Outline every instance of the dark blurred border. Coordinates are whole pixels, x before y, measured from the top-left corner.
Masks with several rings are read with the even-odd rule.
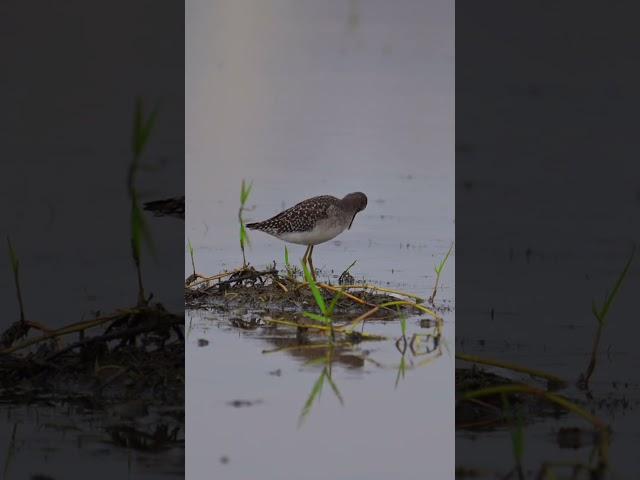
[[[136,304],[135,268],[129,256],[130,225],[126,184],[132,153],[132,132],[136,98],[142,100],[147,114],[156,108],[158,112],[137,180],[141,203],[160,201],[144,212],[152,232],[155,255],[145,252],[147,291],[169,310],[182,315],[184,224],[184,2],[143,0],[88,3],[84,1],[44,2],[9,0],[0,3],[0,141],[2,152],[0,183],[1,245],[2,330],[19,317],[6,246],[6,236],[10,236],[21,258],[26,309],[40,321],[56,326],[90,317],[100,310],[104,313]],[[96,457],[95,479],[115,470],[101,467],[111,457]],[[55,478],[78,478],[80,471],[70,462],[69,475]]]
[[[519,2],[456,1],[456,350],[467,354],[498,357],[505,362],[536,362],[548,369],[561,370],[591,348],[591,340],[584,340],[597,329],[591,314],[591,301],[610,292],[633,247],[640,239],[640,171],[638,159],[638,41],[635,3],[596,4],[545,1]],[[492,434],[457,436],[456,460],[459,478],[476,473],[475,467],[492,464],[506,475],[514,463],[508,431],[502,430],[504,442],[485,442]],[[602,356],[596,380],[596,398],[609,398],[604,388],[638,376],[632,351],[616,351],[615,335],[606,338],[601,348]],[[640,284],[636,257],[611,315],[608,334],[637,336],[639,328],[634,304]],[[633,442],[627,440],[638,434],[637,428],[614,437],[615,451],[611,469],[634,479],[640,472],[627,470],[634,464]],[[525,432],[525,458],[555,457],[539,451],[541,443],[553,441]],[[544,332],[523,341],[525,355],[512,346],[537,322],[545,325]],[[549,351],[567,351],[566,364],[546,360]],[[537,472],[541,464],[530,460],[526,472]],[[575,456],[588,458],[588,450],[582,450]],[[580,371],[568,373],[574,383]],[[479,458],[476,450],[482,450],[484,458]],[[613,397],[624,394],[611,390]]]

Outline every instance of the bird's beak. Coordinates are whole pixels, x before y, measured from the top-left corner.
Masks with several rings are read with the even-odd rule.
[[[348,228],[348,230],[350,229],[353,222],[355,218],[356,214],[353,215],[355,216],[353,216]]]

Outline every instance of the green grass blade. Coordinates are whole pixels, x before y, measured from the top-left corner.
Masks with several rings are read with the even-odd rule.
[[[327,314],[327,308],[324,299],[313,278],[305,262],[301,262],[303,269],[305,278],[309,285],[315,300],[323,315],[326,316]]]
[[[145,148],[151,133],[155,125],[158,111],[156,106],[147,120],[142,133],[142,149]]]
[[[245,206],[244,205],[248,199],[252,188],[252,182],[249,183],[248,187],[247,187],[244,179],[242,180],[241,189],[241,205]]]
[[[240,227],[240,238],[241,248],[244,248],[245,245],[250,247],[251,245],[250,239],[245,226],[243,222],[241,222]]]
[[[245,247],[244,246],[246,243],[246,237],[247,237],[245,228],[243,224],[241,222],[240,227],[240,241],[241,247]]]
[[[196,275],[195,263],[194,256],[194,250],[192,245],[190,241],[190,239],[188,239],[188,250],[190,255],[191,263],[192,263],[193,275]]]
[[[435,272],[439,275],[442,271],[451,253],[454,244],[452,243],[449,248],[444,258],[440,263],[439,265],[435,267]]]
[[[344,401],[339,390],[336,385],[332,379],[330,374],[327,371],[325,367],[325,376],[334,393],[338,399],[342,406],[343,404],[344,406]]]
[[[3,478],[8,479],[9,477],[10,466],[15,456],[16,450],[16,437],[18,422],[14,423],[10,443],[6,451],[5,461],[3,471]]]
[[[518,410],[515,417],[516,421],[516,427],[513,433],[513,439],[514,451],[518,464],[522,464],[524,453],[524,436],[523,421],[521,412]]]
[[[303,407],[300,414],[298,421],[298,427],[300,427],[306,418],[308,416],[315,401],[319,396],[322,390],[325,374],[324,369],[322,373],[313,385],[312,390]]]
[[[397,388],[398,385],[401,377],[403,380],[405,376],[406,366],[405,359],[404,355],[403,355],[400,362],[395,382],[395,387],[393,388]]]
[[[601,322],[605,322],[606,317],[611,306],[628,272],[634,257],[636,248],[634,245],[631,253],[626,263],[624,268],[620,274],[616,282],[612,291],[608,296],[601,310],[596,315],[597,319]]]
[[[132,208],[132,238],[135,243],[134,249],[135,249],[139,258],[143,242],[147,245],[151,253],[155,256],[156,251],[149,227],[145,219],[143,211],[140,208],[136,200],[135,202],[134,200]]]
[[[240,246],[242,251],[243,259],[243,266],[246,266],[245,245],[251,247],[251,242],[249,236],[246,230],[245,225],[243,218],[244,205],[248,197],[251,190],[251,184],[247,187],[245,180],[243,179],[241,183],[241,193],[240,197],[241,205],[238,211],[238,220],[240,224]]]
[[[396,310],[397,312],[400,317],[400,321],[402,337],[406,337],[406,315],[400,311],[400,305],[396,305]]]
[[[158,109],[156,107],[145,121],[144,108],[143,102],[141,98],[137,97],[135,102],[134,121],[132,140],[132,150],[134,154],[134,164],[137,164],[138,160],[142,153],[147,143],[156,121]]]
[[[131,240],[134,258],[138,261],[140,258],[142,238],[141,225],[140,219],[135,206],[133,206],[131,214]]]
[[[344,293],[343,289],[340,289],[334,296],[328,308],[327,309],[327,316],[330,317],[332,316],[335,308],[339,300],[344,294]]]
[[[9,236],[7,236],[8,247],[9,253],[12,269],[15,275],[18,271],[19,267],[19,260],[16,252],[14,249]]]
[[[510,403],[506,394],[507,393],[501,393],[503,408],[503,415],[507,421],[511,423],[513,427],[511,432],[512,448],[516,465],[521,466],[524,453],[524,442],[523,423],[521,414],[515,412]]]
[[[142,99],[138,96],[135,101],[134,120],[133,130],[132,135],[132,150],[134,154],[134,158],[136,161],[141,152],[141,135],[143,120],[143,111]]]
[[[354,260],[347,268],[343,273],[344,274],[348,273],[351,268],[357,263],[357,260]]]
[[[134,160],[136,163],[143,151],[147,143],[156,121],[158,111],[156,107],[145,121],[143,100],[138,96],[135,103],[132,149],[134,154]]]

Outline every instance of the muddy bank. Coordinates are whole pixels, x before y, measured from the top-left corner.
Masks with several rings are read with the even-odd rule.
[[[166,311],[160,304],[118,311],[113,314],[51,330],[33,326],[28,322],[15,322],[2,336],[4,348],[0,352],[0,402],[6,405],[25,405],[40,404],[52,406],[64,403],[78,405],[85,409],[99,411],[134,400],[147,406],[158,405],[173,405],[178,411],[184,402],[184,352],[183,317]],[[34,330],[40,330],[40,334],[29,334]]]
[[[455,478],[555,478],[561,471],[572,472],[571,478],[605,479],[615,468],[610,455],[614,430],[600,415],[605,405],[611,408],[614,403],[620,415],[628,408],[628,404],[596,400],[590,392],[586,394],[567,382],[558,382],[554,376],[543,372],[505,363],[501,367],[512,371],[508,376],[492,373],[485,368],[473,365],[469,368],[456,368],[456,432],[459,440],[476,444],[479,440],[484,448],[489,448],[493,444],[487,441],[489,436],[495,446],[497,437],[491,435],[509,433],[511,445],[505,451],[505,463],[512,467],[484,469],[458,465]],[[548,450],[543,461],[536,463],[525,463],[528,441],[533,431],[548,443]],[[545,379],[523,379],[516,373],[529,373],[530,377],[550,377]],[[468,361],[470,356],[461,355],[458,359]],[[486,364],[493,364],[495,360],[487,360]],[[477,358],[481,362],[486,360]]]
[[[521,419],[524,424],[547,418],[560,418],[567,415],[567,410],[536,395],[529,394],[525,391],[509,393],[509,406],[505,406],[502,388],[507,392],[509,387],[523,384],[514,382],[511,378],[493,373],[474,365],[470,368],[456,368],[455,374],[456,388],[456,409],[455,413],[456,429],[471,431],[491,431],[511,426],[508,408],[515,408],[522,414]],[[487,391],[481,398],[465,398],[466,393]]]
[[[318,303],[308,282],[302,280],[295,269],[277,270],[275,264],[267,269],[257,270],[250,266],[220,273],[210,277],[193,273],[185,280],[185,307],[191,309],[202,308],[225,312],[240,308],[248,310],[263,310],[287,312],[296,312],[318,309]],[[346,271],[338,277],[336,284],[317,282],[319,292],[326,305],[333,303],[333,312],[339,315],[355,315],[368,313],[367,319],[383,319],[398,318],[401,313],[415,309],[429,314],[435,318],[440,318],[440,313],[450,311],[451,307],[445,301],[436,305],[427,303],[424,298],[413,294],[383,287],[364,281],[357,283]]]

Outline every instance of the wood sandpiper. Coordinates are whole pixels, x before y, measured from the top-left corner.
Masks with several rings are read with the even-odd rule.
[[[273,217],[265,221],[246,224],[247,228],[262,231],[284,241],[308,246],[303,257],[303,263],[308,264],[312,275],[315,281],[316,277],[312,261],[312,254],[314,246],[334,238],[346,229],[350,229],[356,214],[367,207],[367,196],[359,191],[347,195],[341,199],[327,195],[313,197],[303,201]]]

